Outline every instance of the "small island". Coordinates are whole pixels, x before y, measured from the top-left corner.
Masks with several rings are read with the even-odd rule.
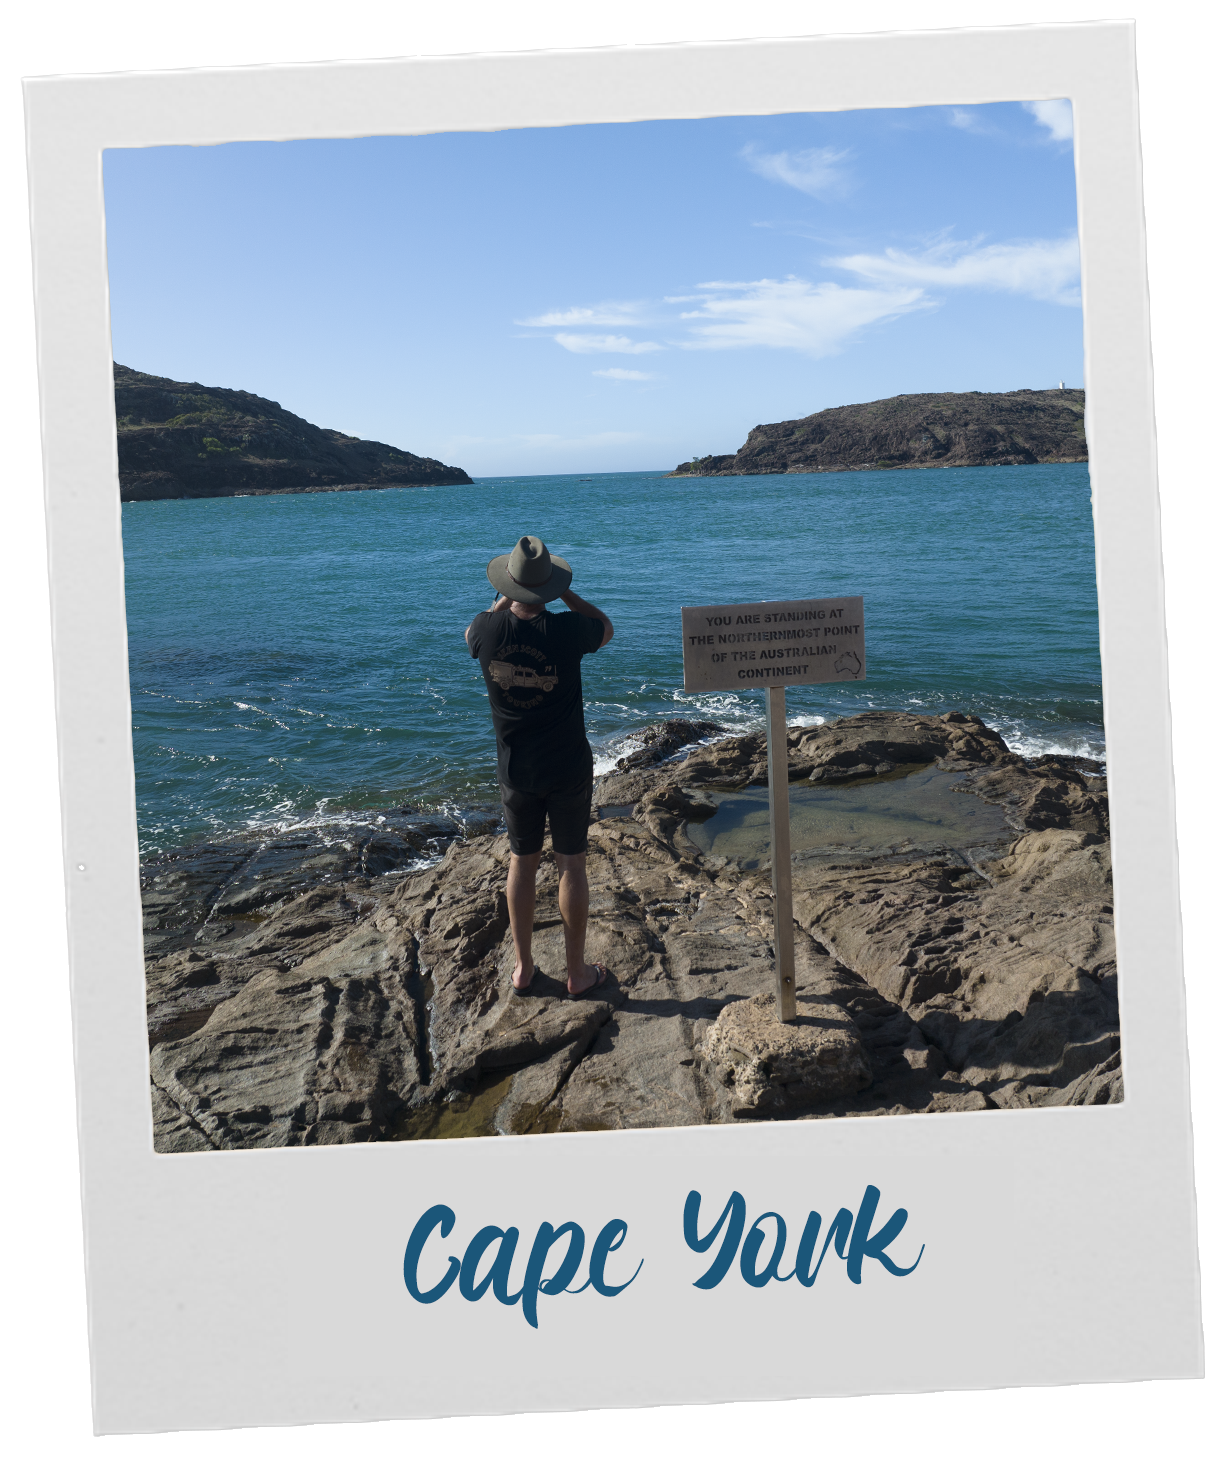
[[[1001,393],[977,392],[906,394],[873,402],[829,408],[802,418],[752,428],[743,446],[734,454],[710,455],[682,463],[669,476],[731,476],[941,467],[975,467],[1088,461],[1084,422],[1085,391],[1058,388]]]
[[[114,376],[121,501],[377,489],[397,486],[470,484],[473,480],[464,470],[378,442],[364,440],[313,424],[282,408],[279,403],[245,391],[174,381],[115,364]]]

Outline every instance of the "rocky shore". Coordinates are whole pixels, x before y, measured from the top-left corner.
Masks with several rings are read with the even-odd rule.
[[[433,821],[405,811],[332,832],[214,843],[153,859],[143,875],[155,1146],[160,1152],[865,1115],[960,1112],[1122,1100],[1107,796],[1098,765],[1074,758],[1022,759],[976,717],[872,712],[789,733],[792,785],[876,790],[930,768],[953,776],[953,799],[973,798],[997,814],[973,842],[922,819],[913,834],[881,844],[815,843],[792,857],[799,1022],[787,1029],[765,1018],[774,970],[769,879],[763,860],[704,850],[694,839],[730,790],[766,783],[765,736],[732,737],[681,750],[719,729],[685,721],[652,729],[643,748],[595,783],[589,957],[607,964],[616,978],[590,997],[568,998],[554,865],[544,859],[535,919],[538,972],[530,996],[514,995],[504,886],[508,845],[493,816]]]

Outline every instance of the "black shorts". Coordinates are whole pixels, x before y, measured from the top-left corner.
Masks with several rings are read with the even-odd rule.
[[[593,779],[588,777],[581,785],[541,795],[527,794],[501,785],[501,797],[512,852],[520,856],[542,852],[546,821],[551,825],[553,852],[564,855],[587,852],[587,831],[591,817]]]

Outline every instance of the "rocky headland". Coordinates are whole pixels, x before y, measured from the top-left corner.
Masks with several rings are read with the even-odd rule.
[[[366,441],[311,424],[272,401],[246,391],[204,386],[153,376],[116,364],[114,374],[121,501],[372,489],[392,486],[469,484],[473,481],[464,470],[378,442]]]
[[[990,466],[1087,461],[1088,457],[1084,423],[1085,393],[1082,389],[1022,390],[1005,393],[970,392],[902,395],[869,403],[830,408],[803,418],[754,427],[736,454],[711,455],[680,464],[670,476],[725,476],[909,468]]]
[[[954,780],[948,796],[982,812],[967,839],[923,818],[911,834],[867,846],[818,842],[792,856],[799,1022],[785,1029],[771,1017],[774,961],[769,876],[763,860],[704,850],[694,838],[730,791],[766,783],[766,741],[761,733],[695,744],[721,729],[687,721],[651,729],[644,747],[595,783],[589,957],[609,965],[615,979],[589,997],[568,998],[554,864],[543,859],[535,917],[538,970],[530,995],[513,994],[505,882],[508,844],[493,815],[453,821],[397,812],[340,830],[214,843],[153,859],[143,872],[155,1148],[167,1152],[494,1134],[539,1133],[880,1114],[950,1113],[1122,1100],[1107,796],[1098,765],[1075,758],[1022,759],[976,717],[872,712],[788,733],[792,785],[874,790],[928,771]]]

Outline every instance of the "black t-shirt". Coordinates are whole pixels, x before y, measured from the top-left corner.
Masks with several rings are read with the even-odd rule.
[[[545,610],[532,620],[521,620],[509,610],[477,614],[467,633],[472,656],[479,660],[487,687],[498,748],[498,779],[503,785],[534,796],[579,785],[594,774],[592,757],[584,726],[580,664],[582,656],[598,650],[604,631],[603,621],[572,611],[555,614]]]

